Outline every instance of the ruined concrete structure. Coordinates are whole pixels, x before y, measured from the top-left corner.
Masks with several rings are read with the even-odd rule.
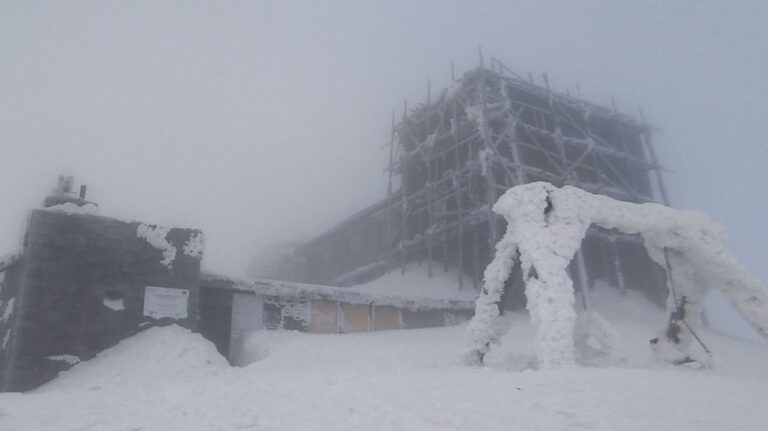
[[[517,75],[496,60],[467,73],[435,98],[410,110],[394,128],[390,145],[389,190],[386,198],[298,249],[293,256],[295,278],[306,282],[341,285],[350,285],[367,280],[416,260],[428,266],[430,274],[442,266],[456,267],[472,277],[476,288],[481,282],[482,272],[493,256],[493,247],[503,232],[505,222],[490,210],[498,196],[511,186],[544,180],[558,186],[571,185],[628,202],[668,202],[652,145],[650,126],[634,118],[550,89],[545,74],[543,87]],[[641,289],[659,303],[665,298],[663,270],[651,261],[637,238],[592,228],[570,269],[576,285],[592,286],[598,279],[620,287]],[[510,302],[520,302],[519,289],[510,289]],[[522,286],[519,273],[511,283]]]

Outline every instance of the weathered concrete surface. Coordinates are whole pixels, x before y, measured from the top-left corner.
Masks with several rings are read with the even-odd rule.
[[[10,331],[5,348],[0,350],[0,391],[21,391],[36,387],[56,376],[58,372],[71,366],[67,361],[50,357],[66,355],[84,360],[92,357],[100,351],[152,324],[170,323],[170,319],[155,320],[143,315],[144,291],[146,286],[189,289],[188,318],[172,322],[196,329],[198,318],[200,258],[188,256],[182,251],[186,242],[200,231],[172,228],[164,238],[177,249],[176,257],[170,266],[162,265],[163,253],[144,239],[137,237],[138,222],[126,222],[100,216],[66,213],[40,209],[31,212],[23,249],[23,259],[14,266],[3,302],[8,303],[12,293],[14,309],[6,329]]]

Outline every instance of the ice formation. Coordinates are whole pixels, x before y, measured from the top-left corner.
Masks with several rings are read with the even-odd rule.
[[[63,212],[69,215],[77,214],[94,215],[99,215],[100,213],[99,208],[95,204],[89,203],[80,206],[74,203],[70,202],[60,204],[51,206],[43,209],[48,211]]]
[[[204,241],[202,233],[193,233],[183,246],[183,253],[188,256],[194,258],[201,258],[204,248]]]
[[[476,314],[468,328],[473,347],[470,358],[471,362],[481,362],[490,347],[502,334],[499,305],[505,283],[518,257],[522,269],[528,308],[535,329],[538,359],[540,368],[562,367],[575,363],[574,342],[574,327],[576,320],[572,282],[567,272],[567,266],[579,248],[588,228],[591,224],[625,233],[640,235],[651,258],[659,265],[673,268],[668,281],[671,293],[667,309],[683,308],[688,316],[698,316],[700,300],[709,288],[718,288],[731,300],[739,312],[764,336],[768,336],[768,293],[762,283],[747,272],[726,249],[723,229],[704,214],[691,211],[677,210],[655,203],[637,204],[615,200],[606,196],[592,194],[571,186],[558,188],[548,183],[538,182],[510,188],[496,203],[493,210],[507,219],[507,232],[498,244],[495,257],[486,269],[484,286],[476,305]],[[683,357],[691,338],[688,328],[681,328],[680,339],[673,343]],[[669,337],[661,337],[662,343],[670,343]]]
[[[485,140],[490,138],[490,129],[487,123],[487,119],[485,115],[485,108],[481,105],[477,105],[473,106],[468,106],[465,110],[467,117],[475,122],[478,130],[480,131],[481,137]]]
[[[3,339],[2,345],[2,349],[6,349],[8,345],[11,336],[12,330],[13,329],[9,329],[6,333]]]
[[[75,365],[81,362],[81,360],[78,356],[66,354],[62,354],[64,355],[59,355],[47,356],[46,359],[54,361],[61,361],[65,362],[70,365]]]
[[[137,230],[137,237],[144,239],[155,248],[163,252],[163,258],[160,263],[169,268],[171,267],[176,257],[177,251],[176,247],[171,244],[166,238],[166,237],[171,228],[160,226],[148,225],[143,223],[138,225]]]
[[[281,316],[281,325],[285,325],[285,319],[287,318],[299,321],[308,324],[312,318],[309,303],[305,302],[290,302],[282,306],[280,310]]]
[[[476,301],[475,313],[468,327],[467,331],[472,341],[473,349],[467,360],[472,363],[477,364],[481,363],[485,354],[489,351],[491,342],[497,342],[505,331],[501,317],[500,303],[505,283],[517,257],[517,249],[511,235],[505,235],[496,246],[496,251],[494,259],[486,268],[484,274],[484,285],[479,296]]]
[[[9,321],[12,314],[13,314],[15,298],[11,298],[7,301],[5,309],[3,313],[0,317],[0,322],[5,322]]]
[[[121,298],[111,299],[113,298],[103,298],[102,304],[106,307],[114,311],[121,311],[125,309],[124,300]]]

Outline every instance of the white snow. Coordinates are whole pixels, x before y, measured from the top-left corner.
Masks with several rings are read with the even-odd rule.
[[[81,362],[80,358],[74,355],[64,354],[66,355],[55,355],[46,357],[46,359],[48,359],[54,361],[62,361],[67,363],[71,365],[74,365],[80,362]]]
[[[491,343],[497,343],[506,329],[503,325],[500,316],[499,304],[502,296],[505,283],[509,277],[511,269],[517,256],[517,251],[510,236],[506,235],[496,244],[496,250],[494,259],[486,268],[484,274],[484,285],[480,295],[476,301],[475,313],[469,324],[467,332],[471,340],[472,349],[464,361],[477,365],[481,363],[484,355],[488,353]]]
[[[13,313],[14,309],[15,297],[14,298],[10,298],[5,305],[5,308],[3,312],[2,316],[0,316],[0,323],[9,321],[11,316]]]
[[[162,226],[155,226],[141,223],[137,227],[137,237],[145,239],[147,242],[155,248],[163,252],[163,258],[160,263],[169,268],[171,267],[176,257],[177,251],[176,247],[171,244],[166,238],[170,228]]]
[[[531,371],[535,332],[526,314],[510,313],[504,324],[511,326],[500,347],[487,354],[487,367],[468,367],[459,363],[456,353],[463,349],[465,325],[435,329],[323,335],[291,332],[256,332],[246,344],[255,362],[242,368],[230,367],[208,340],[179,327],[152,328],[63,373],[58,379],[28,394],[0,393],[0,429],[33,431],[116,430],[164,431],[175,428],[190,431],[227,430],[472,430],[598,430],[612,431],[667,430],[683,431],[764,430],[768,417],[765,401],[768,397],[768,344],[736,340],[703,329],[701,334],[716,354],[713,369],[693,370],[653,362],[647,343],[665,312],[631,292],[623,294],[617,290],[598,289],[592,294],[593,305],[619,334],[616,348],[626,358],[624,362],[602,368],[592,367]]]
[[[723,229],[705,215],[691,211],[677,210],[654,203],[637,204],[614,200],[606,196],[592,194],[571,186],[558,188],[549,183],[537,182],[511,188],[497,200],[493,210],[508,221],[507,231],[497,246],[496,256],[486,270],[485,285],[476,305],[476,316],[470,324],[469,333],[473,346],[468,361],[478,363],[503,331],[494,320],[498,320],[497,303],[517,253],[526,287],[527,306],[536,332],[537,356],[541,368],[568,366],[575,364],[574,329],[576,318],[572,281],[568,275],[567,268],[591,224],[625,233],[641,235],[650,257],[663,268],[671,264],[670,300],[686,299],[687,321],[695,324],[703,297],[710,288],[720,289],[748,321],[764,335],[768,336],[768,291],[761,282],[747,272],[726,249]],[[685,357],[693,335],[685,328],[683,334],[685,341],[674,346],[665,346],[667,337],[660,337],[659,351],[672,347],[680,357]],[[674,310],[679,304],[670,301],[669,308]]]
[[[117,298],[113,299],[109,298],[104,298],[102,302],[104,306],[112,310],[117,311],[121,311],[125,309],[124,300],[121,298]]]
[[[183,246],[183,253],[188,256],[194,258],[201,258],[204,248],[204,241],[202,233],[193,233]]]
[[[58,212],[63,212],[69,215],[78,214],[93,215],[97,215],[101,214],[97,205],[88,203],[81,206],[71,202],[61,203],[63,204],[54,205],[49,207],[43,208],[44,210]]]
[[[704,324],[713,331],[718,332],[725,335],[750,341],[760,341],[762,337],[749,322],[747,322],[724,295],[723,293],[717,290],[712,290],[704,297],[702,308],[702,315]]]
[[[578,363],[582,364],[599,366],[612,365],[624,362],[626,358],[619,347],[620,343],[620,336],[616,331],[600,314],[593,311],[580,313],[577,317],[573,335],[574,339],[575,355]]]
[[[7,330],[3,338],[3,341],[1,346],[3,350],[7,348],[12,332],[12,328]]]
[[[485,113],[485,108],[481,105],[476,105],[474,106],[468,106],[465,108],[465,112],[468,118],[476,123],[476,126],[480,133],[483,140],[487,140],[490,139],[490,128],[488,127],[487,120]]]
[[[426,262],[421,264],[413,263],[407,264],[403,273],[400,268],[394,268],[379,278],[352,287],[356,290],[393,295],[402,295],[427,298],[446,299],[461,301],[473,301],[477,296],[477,290],[473,289],[471,278],[461,274],[463,287],[459,290],[459,272],[453,268],[444,269],[442,264],[434,263],[432,278],[428,277],[428,270]]]
[[[37,393],[66,392],[80,390],[88,391],[115,390],[136,395],[154,390],[165,385],[178,386],[178,380],[196,381],[200,382],[205,381],[206,375],[217,369],[230,369],[227,361],[216,350],[213,344],[184,328],[174,325],[163,327],[152,327],[134,337],[124,340],[116,346],[101,353],[94,359],[80,363],[70,370],[63,372],[58,378],[35,391]]]

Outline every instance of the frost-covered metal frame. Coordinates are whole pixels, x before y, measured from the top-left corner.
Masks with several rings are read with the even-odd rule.
[[[535,337],[539,366],[545,368],[568,366],[575,363],[574,330],[576,319],[573,284],[567,268],[580,248],[590,226],[594,225],[641,237],[650,258],[667,269],[667,284],[670,293],[667,303],[670,318],[668,328],[652,343],[658,356],[675,364],[693,360],[687,349],[695,335],[686,321],[687,315],[694,323],[700,314],[701,300],[709,289],[719,289],[760,334],[768,337],[768,293],[763,283],[749,273],[726,248],[724,231],[718,224],[703,214],[692,211],[678,210],[654,203],[639,204],[621,201],[568,186],[558,188],[544,181],[512,187],[500,197],[493,207],[493,211],[506,219],[508,226],[504,236],[496,245],[495,257],[485,270],[485,283],[476,304],[475,314],[468,328],[473,347],[467,359],[472,363],[482,363],[492,343],[497,343],[505,331],[500,303],[513,267],[519,266],[523,273],[528,310],[536,333]]]
[[[430,273],[435,260],[461,268],[479,281],[482,267],[492,256],[492,245],[498,241],[505,222],[490,209],[501,193],[513,186],[536,181],[545,181],[558,186],[572,185],[588,191],[631,202],[668,202],[662,178],[651,142],[651,128],[642,121],[552,90],[545,75],[543,88],[513,73],[497,59],[491,59],[491,68],[480,67],[467,73],[436,98],[416,107],[393,128],[390,157],[390,180],[385,211],[389,217],[389,247],[386,258],[392,261],[426,260]]]
[[[513,186],[538,181],[546,181],[557,186],[572,185],[588,191],[631,202],[668,202],[662,178],[651,142],[652,128],[642,121],[569,95],[552,91],[545,76],[543,87],[513,73],[498,60],[492,59],[488,68],[481,60],[480,67],[468,72],[436,97],[428,93],[427,102],[410,109],[405,105],[403,116],[398,123],[393,112],[391,138],[389,142],[389,179],[386,199],[356,214],[294,252],[296,281],[347,286],[364,282],[398,266],[404,272],[408,261],[425,262],[431,276],[438,264],[444,268],[453,267],[470,276],[475,290],[482,281],[483,269],[493,258],[493,248],[504,228],[505,220],[491,211],[492,205],[503,192]],[[615,250],[635,241],[629,237],[591,230],[589,235]],[[621,266],[617,257],[613,278],[621,278]],[[593,274],[587,274],[583,281],[594,283]],[[510,305],[514,306],[520,295],[512,295]],[[464,278],[459,276],[457,283],[463,289]]]

